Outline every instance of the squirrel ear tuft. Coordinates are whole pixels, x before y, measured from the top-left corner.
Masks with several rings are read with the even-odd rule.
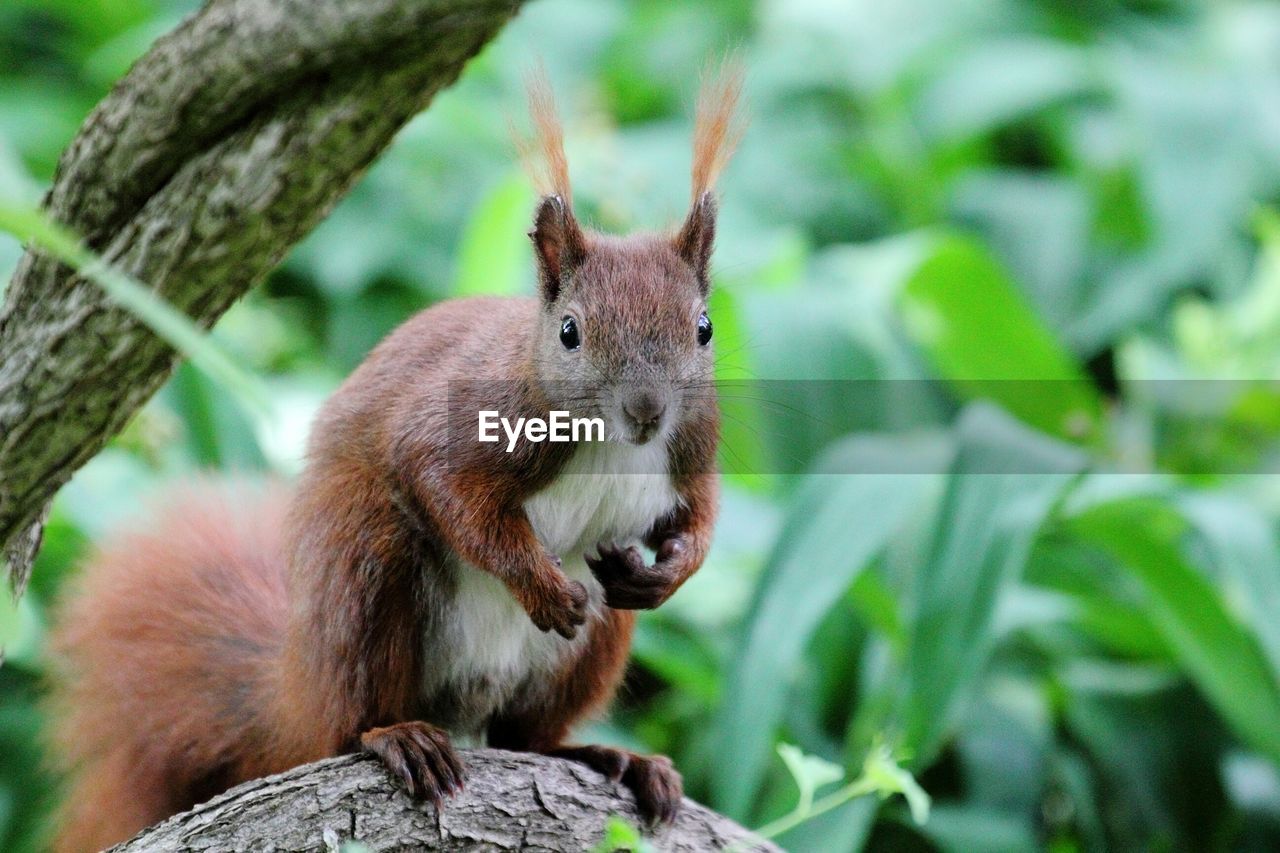
[[[693,145],[692,176],[692,196],[695,206],[701,198],[713,191],[718,177],[732,155],[745,129],[745,121],[738,111],[746,69],[737,55],[727,56],[718,68],[710,65],[704,69],[697,101]]]
[[[522,163],[538,191],[545,196],[559,196],[568,206],[572,199],[568,167],[564,144],[564,132],[558,113],[553,90],[545,68],[540,62],[526,74],[525,82],[532,128],[532,138],[518,131],[514,122],[509,122],[509,127]]]
[[[695,270],[703,295],[710,291],[709,264],[714,242],[717,214],[717,205],[714,195],[710,192],[705,192],[695,201],[684,223],[675,238],[674,243],[677,253]]]
[[[528,234],[534,245],[538,259],[540,286],[544,300],[549,303],[558,297],[565,278],[585,255],[585,238],[571,210],[559,195],[550,195],[543,198],[536,212],[534,227]]]
[[[740,58],[730,55],[716,69],[710,66],[705,70],[698,98],[694,134],[692,177],[693,200],[691,209],[674,242],[677,252],[694,269],[704,296],[709,290],[709,263],[715,237],[717,206],[714,191],[716,180],[731,156],[742,134],[744,126],[738,111],[745,70]]]

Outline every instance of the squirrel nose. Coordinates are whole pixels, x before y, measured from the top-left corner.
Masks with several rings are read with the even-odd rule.
[[[660,420],[665,411],[666,403],[656,392],[646,390],[633,393],[624,401],[623,408],[625,412],[637,426],[643,427],[655,424]]]

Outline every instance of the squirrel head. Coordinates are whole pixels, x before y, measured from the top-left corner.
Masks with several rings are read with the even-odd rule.
[[[706,75],[699,98],[694,137],[693,201],[683,224],[674,233],[640,234],[618,237],[583,230],[573,213],[563,134],[544,72],[530,75],[528,86],[536,146],[547,169],[538,182],[543,191],[529,235],[535,248],[541,303],[534,358],[537,375],[554,407],[571,410],[576,416],[603,417],[610,439],[638,444],[664,439],[695,404],[705,404],[713,395],[713,324],[708,312],[709,270],[718,210],[713,186],[741,134],[735,116],[743,75],[738,63],[728,63],[715,75]],[[525,163],[532,163],[533,144],[523,147]]]

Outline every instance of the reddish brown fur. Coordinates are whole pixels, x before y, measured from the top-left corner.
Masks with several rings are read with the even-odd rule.
[[[241,781],[347,750],[372,751],[418,795],[436,798],[456,788],[456,760],[444,731],[482,721],[493,744],[563,755],[600,768],[633,786],[645,812],[669,821],[679,804],[680,778],[666,759],[563,743],[573,724],[607,704],[623,674],[636,610],[661,604],[699,567],[709,549],[718,496],[714,460],[719,421],[710,388],[711,349],[696,342],[695,324],[705,305],[715,205],[704,192],[678,235],[616,238],[584,233],[572,217],[560,135],[548,94],[533,85],[533,110],[559,197],[544,198],[533,235],[543,282],[541,299],[470,299],[443,303],[409,320],[377,347],[325,406],[313,427],[308,466],[290,500],[275,487],[259,498],[202,484],[170,499],[145,530],[105,543],[64,608],[54,637],[61,668],[52,699],[54,746],[72,780],[59,850],[96,850]],[[458,416],[492,407],[513,418],[587,404],[552,378],[580,388],[590,376],[593,405],[604,411],[633,383],[663,383],[675,401],[666,440],[668,472],[681,504],[666,517],[654,519],[642,539],[658,553],[653,566],[634,548],[603,547],[588,562],[608,606],[589,613],[586,589],[536,537],[525,501],[553,482],[574,451],[573,445],[521,443],[513,453],[474,440],[474,423]],[[577,646],[556,646],[555,670],[518,683],[436,684],[437,660],[457,653],[447,629],[463,573],[477,570],[497,578],[537,627],[569,637],[587,633]],[[582,359],[567,356],[557,338],[562,318],[571,314],[582,323]],[[724,131],[699,131],[699,160],[724,156]],[[727,85],[722,96],[736,100],[736,85]]]
[[[744,127],[737,117],[745,70],[741,63],[731,58],[714,71],[709,68],[705,71],[697,102],[692,167],[692,198],[695,203],[714,190],[717,179],[741,139]]]
[[[562,126],[558,116],[554,94],[544,66],[540,65],[526,77],[526,90],[534,134],[532,140],[518,133],[514,134],[522,161],[540,195],[558,196],[568,202],[571,198],[571,187]]]
[[[549,686],[549,697],[542,702],[527,704],[518,703],[490,722],[488,729],[489,743],[495,747],[517,750],[548,752],[560,747],[576,722],[603,709],[611,699],[621,680],[629,652],[634,623],[634,613],[622,610],[607,610],[603,630],[592,631],[589,645],[580,658]]]
[[[272,768],[261,748],[275,722],[263,714],[277,687],[273,684],[271,662],[277,660],[288,606],[280,567],[285,500],[281,491],[197,484],[167,498],[146,529],[120,535],[102,544],[60,612],[53,640],[57,688],[51,699],[53,748],[61,769],[71,775],[58,850],[97,850],[128,837],[160,817],[189,807],[237,779],[251,778]]]

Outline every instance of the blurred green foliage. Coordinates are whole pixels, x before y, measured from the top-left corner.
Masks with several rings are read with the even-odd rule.
[[[713,310],[721,379],[885,380],[853,383],[793,382],[726,392],[725,503],[711,560],[668,606],[641,619],[632,676],[611,721],[588,734],[673,755],[692,795],[756,827],[790,811],[797,791],[774,746],[784,740],[855,775],[881,742],[905,757],[934,803],[927,823],[916,827],[901,800],[856,799],[788,832],[779,840],[798,850],[1275,849],[1280,841],[1280,489],[1271,473],[1280,445],[1280,394],[1268,383],[1280,366],[1280,190],[1280,6],[1264,2],[1165,0],[716,0],[695,5],[637,0],[537,0],[409,127],[354,192],[269,280],[224,319],[214,336],[269,387],[277,416],[244,415],[228,393],[188,366],[59,497],[29,595],[0,621],[9,659],[0,672],[0,850],[36,849],[53,794],[40,774],[38,690],[50,601],[90,541],[129,518],[163,484],[199,468],[296,471],[310,413],[379,338],[413,311],[462,292],[529,292],[534,277],[523,233],[533,200],[508,144],[507,116],[521,112],[520,73],[541,55],[561,95],[580,212],[607,231],[671,225],[687,199],[689,107],[703,61],[736,46],[748,63],[752,127],[726,176]],[[10,0],[0,6],[0,200],[33,201],[83,115],[151,41],[195,5],[181,0]],[[17,261],[17,244],[0,239],[0,273]]]

